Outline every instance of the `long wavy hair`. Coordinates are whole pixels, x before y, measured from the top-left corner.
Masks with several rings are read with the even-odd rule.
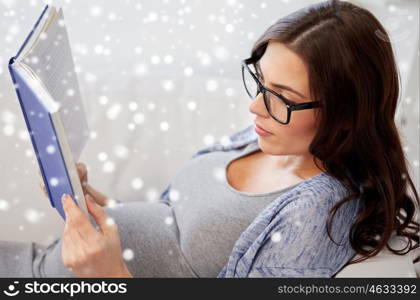
[[[255,66],[264,53],[269,41],[281,42],[298,55],[307,65],[312,99],[320,101],[320,109],[315,110],[318,127],[317,133],[309,147],[310,153],[322,161],[327,173],[342,182],[350,191],[349,195],[334,205],[329,213],[326,226],[330,239],[337,244],[331,236],[331,223],[337,211],[344,203],[360,198],[365,206],[350,228],[349,239],[351,246],[361,257],[347,264],[360,262],[375,255],[385,246],[394,253],[401,255],[419,247],[419,223],[415,221],[416,215],[416,206],[420,203],[418,194],[407,169],[407,162],[394,118],[398,102],[400,87],[399,77],[390,40],[386,31],[374,15],[367,10],[347,2],[335,1],[325,1],[303,8],[282,18],[268,28],[253,46],[249,60]],[[407,238],[407,246],[402,249],[394,249],[387,244],[393,233]],[[407,187],[410,187],[413,195],[409,196]]]

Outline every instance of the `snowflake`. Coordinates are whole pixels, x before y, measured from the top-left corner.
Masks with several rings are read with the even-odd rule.
[[[143,186],[144,184],[142,179],[138,177],[134,178],[133,178],[131,182],[131,187],[136,190],[140,190]]]
[[[89,135],[91,139],[96,139],[97,137],[97,132],[95,131],[91,131]]]
[[[104,47],[100,44],[96,44],[94,47],[94,52],[97,54],[102,54],[104,51]]]
[[[145,118],[144,114],[142,113],[136,113],[135,115],[134,113],[133,120],[136,124],[140,124],[144,122]]]
[[[173,81],[171,80],[165,80],[162,82],[162,86],[166,91],[170,91],[174,89],[175,87],[175,85]]]
[[[153,111],[155,109],[156,105],[154,102],[149,102],[147,106],[147,108],[151,111]]]
[[[180,195],[179,191],[173,188],[169,190],[169,197],[170,201],[171,201],[175,202],[179,200]]]
[[[37,56],[33,56],[32,58],[31,56],[30,62],[33,64],[37,64],[39,62],[39,58]]]
[[[173,217],[168,216],[168,217],[165,218],[165,224],[168,225],[172,225],[174,221]]]
[[[232,142],[229,136],[225,135],[223,135],[220,139],[220,143],[224,146],[229,146]]]
[[[68,89],[67,90],[66,92],[67,96],[71,97],[74,96],[75,92],[74,89],[70,89],[72,88]]]
[[[32,157],[33,156],[33,152],[32,149],[26,149],[25,152],[25,156],[28,157]]]
[[[3,133],[7,136],[12,136],[14,134],[15,130],[14,126],[12,125],[5,125],[3,129]]]
[[[211,79],[207,81],[206,86],[206,90],[210,92],[211,92],[215,91],[218,87],[218,84],[216,80]]]
[[[90,8],[90,13],[93,17],[97,17],[101,15],[103,10],[101,6],[95,5]]]
[[[115,145],[113,148],[116,156],[122,159],[127,158],[129,151],[127,147],[123,145]]]
[[[160,58],[158,55],[153,55],[150,60],[152,64],[159,64],[161,59]]]
[[[37,210],[33,209],[26,209],[24,215],[26,220],[31,223],[38,223],[42,217],[42,216]]]
[[[24,141],[28,141],[30,139],[29,132],[26,130],[20,129],[19,132],[19,136],[18,134],[19,139],[20,139]]]
[[[113,172],[115,168],[115,164],[111,161],[106,161],[103,165],[103,169],[102,167],[103,172],[108,173],[109,173]]]
[[[216,57],[220,60],[227,60],[229,56],[229,51],[224,47],[220,45],[216,45],[218,46],[215,46],[213,52]]]
[[[138,103],[134,102],[130,102],[129,105],[129,109],[130,111],[134,111],[138,109]]]
[[[135,66],[134,73],[139,76],[143,76],[147,74],[148,73],[148,69],[147,65],[140,63]]]
[[[15,23],[13,26],[12,24],[9,28],[9,32],[14,35],[17,35],[15,34],[19,33],[20,30],[19,25],[18,27]]]
[[[3,199],[0,199],[0,211],[6,211],[8,210],[10,206],[8,201]]]
[[[237,5],[237,1],[235,0],[228,0],[226,1],[229,6],[236,6]]]
[[[134,49],[134,50],[136,54],[140,54],[144,51],[143,50],[141,46],[136,46]]]
[[[203,141],[205,145],[209,146],[213,145],[215,141],[215,137],[212,135],[208,134],[204,136]]]
[[[160,125],[160,129],[163,131],[167,131],[169,129],[169,125],[168,122],[161,122]]]
[[[8,110],[4,110],[1,114],[1,118],[3,122],[8,123],[15,123],[16,119],[16,116],[12,111]]]
[[[121,110],[121,104],[117,103],[115,103],[108,109],[106,113],[107,117],[111,120],[113,120],[117,118]]]
[[[184,75],[188,77],[193,75],[194,71],[193,68],[188,66],[188,68],[187,66],[184,70]]]
[[[234,26],[231,24],[227,24],[225,27],[226,32],[231,33],[234,31]]]
[[[103,95],[99,97],[99,103],[102,105],[106,105],[109,101],[108,97],[107,97]]]
[[[213,176],[216,180],[221,181],[223,181],[225,178],[225,169],[222,167],[216,167],[214,168],[213,169]]]
[[[149,188],[146,194],[147,200],[150,202],[156,201],[158,199],[159,195],[159,193],[157,189],[155,188]]]
[[[115,21],[117,19],[117,15],[114,13],[112,12],[108,14],[108,19],[111,21]]]
[[[191,110],[195,110],[197,106],[197,103],[193,101],[189,101],[187,104],[188,109]]]
[[[132,250],[128,248],[126,249],[124,249],[123,254],[123,256],[124,260],[128,261],[133,259],[134,258],[134,254],[133,250]]]
[[[271,237],[272,242],[276,243],[280,241],[281,239],[281,234],[278,232],[276,232],[272,234]]]
[[[106,221],[106,225],[111,226],[115,225],[115,220],[111,217],[107,217]]]
[[[56,149],[55,150],[55,146],[53,145],[48,145],[46,148],[47,153],[50,154],[54,154]]]
[[[158,14],[154,12],[150,12],[147,18],[148,21],[153,22],[157,20],[158,18]]]
[[[115,209],[116,208],[118,204],[116,200],[112,198],[107,198],[106,201],[105,206],[111,208],[111,209]],[[121,203],[120,205],[122,205]]]
[[[235,89],[231,88],[227,88],[225,91],[226,96],[231,97],[235,94]]]
[[[171,64],[173,61],[174,60],[172,55],[166,55],[164,58],[164,62],[167,64]]]
[[[52,184],[50,185],[54,187],[58,185],[59,183],[59,179],[55,177],[51,177],[49,181],[50,184]]]
[[[209,54],[199,51],[197,54],[197,55],[199,58],[202,65],[207,66],[211,64],[211,58]]]
[[[91,83],[96,81],[97,79],[96,75],[92,73],[88,72],[86,72],[84,78],[87,83]]]
[[[103,152],[99,152],[101,153],[98,153],[98,160],[102,161],[106,161],[106,160],[108,157],[107,153]]]

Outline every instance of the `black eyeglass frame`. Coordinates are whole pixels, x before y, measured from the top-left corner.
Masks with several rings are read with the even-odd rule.
[[[266,108],[271,117],[280,123],[285,125],[289,123],[291,118],[291,112],[294,111],[309,109],[316,108],[320,106],[320,101],[315,101],[300,103],[293,103],[282,95],[262,85],[255,74],[249,69],[248,65],[252,63],[249,59],[244,59],[241,63],[242,77],[244,85],[248,95],[253,99],[257,96],[251,95],[246,86],[244,72],[245,67],[257,83],[258,91],[263,93],[263,97]],[[269,92],[275,95],[281,101],[286,105],[287,109],[287,119],[285,123],[275,117],[271,112],[269,108],[268,101],[268,97],[266,96],[266,92]]]

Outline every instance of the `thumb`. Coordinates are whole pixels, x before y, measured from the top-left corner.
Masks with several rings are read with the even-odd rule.
[[[90,195],[86,194],[85,196],[89,212],[93,217],[95,220],[96,224],[100,227],[101,231],[105,234],[113,233],[116,229],[116,225],[114,219],[110,217],[102,207],[98,205]]]

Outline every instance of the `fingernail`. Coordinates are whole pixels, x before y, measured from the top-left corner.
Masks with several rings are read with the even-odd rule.
[[[64,204],[66,199],[67,199],[67,194],[64,193],[61,198],[62,204]]]

